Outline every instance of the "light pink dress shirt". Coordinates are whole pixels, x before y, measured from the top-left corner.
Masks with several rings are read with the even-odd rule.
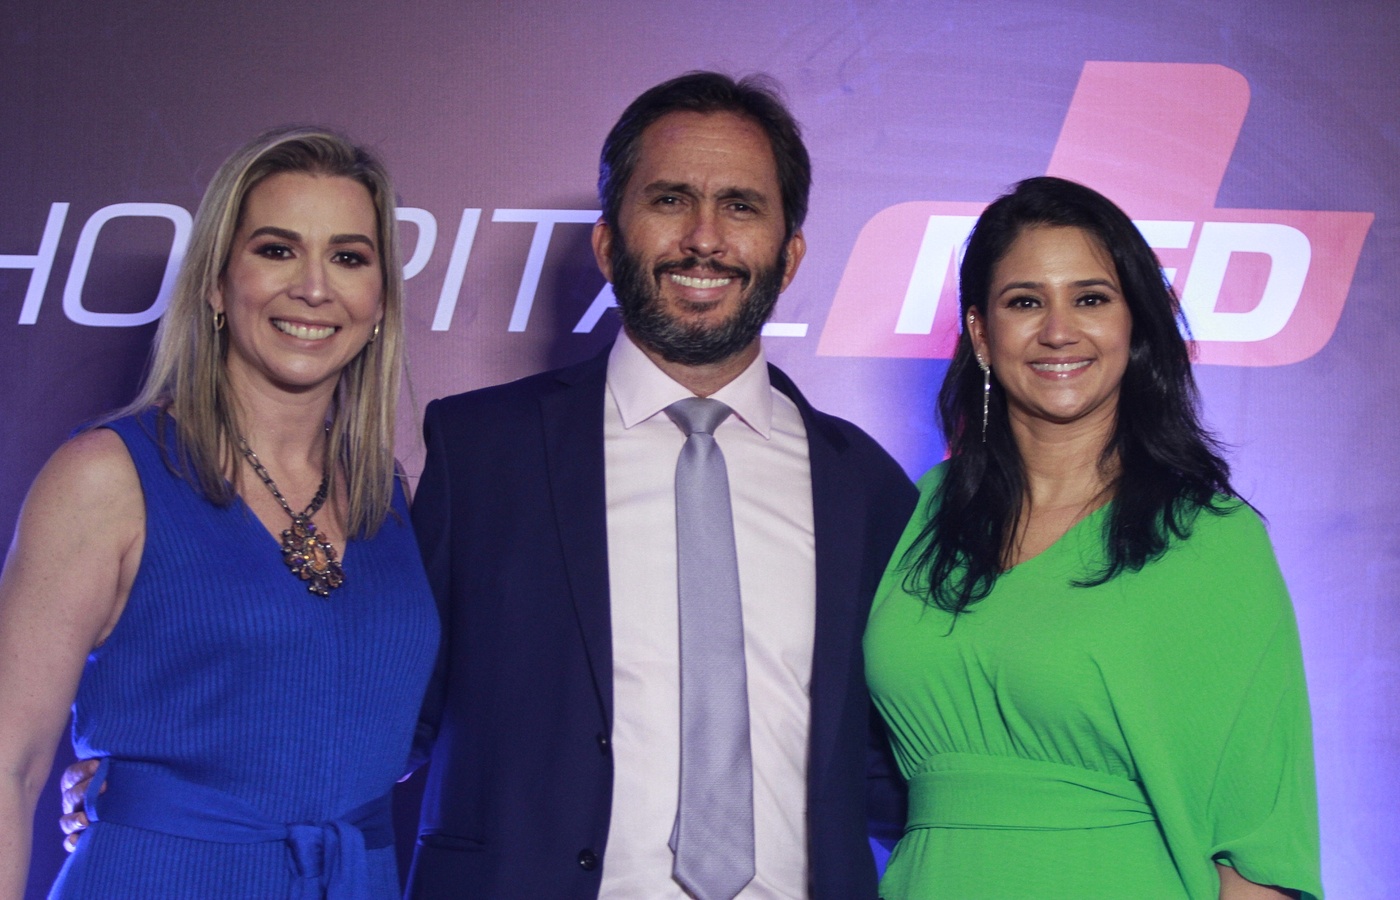
[[[615,787],[600,897],[604,900],[680,900],[688,895],[670,876],[674,858],[668,844],[677,808],[679,747],[679,668],[674,475],[684,435],[662,410],[692,393],[660,370],[622,332],[609,358],[604,423],[608,547],[613,649]],[[739,896],[745,900],[807,897],[806,774],[810,717],[810,680],[815,621],[814,524],[806,428],[794,403],[771,386],[762,352],[754,363],[714,396],[735,410],[715,432],[727,466],[735,524],[744,625],[755,792],[756,877]]]

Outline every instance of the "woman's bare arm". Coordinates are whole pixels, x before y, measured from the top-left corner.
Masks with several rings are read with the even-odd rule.
[[[1232,867],[1217,865],[1221,881],[1220,900],[1285,900],[1298,897],[1297,892],[1284,890],[1274,887],[1260,885],[1243,878]]]
[[[82,434],[59,449],[40,472],[25,501],[0,579],[0,898],[21,898],[25,889],[32,837],[31,828],[37,796],[46,781],[89,651],[104,640],[116,623],[138,566],[144,539],[144,500],[137,474],[121,439],[111,430],[100,429]]]

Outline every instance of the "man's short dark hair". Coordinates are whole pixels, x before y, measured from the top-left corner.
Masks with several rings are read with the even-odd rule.
[[[637,165],[641,135],[647,127],[668,113],[682,111],[705,113],[730,112],[753,120],[768,136],[776,164],[787,238],[799,231],[807,214],[812,168],[799,126],[780,98],[778,83],[766,75],[751,75],[738,80],[716,72],[692,71],[645,91],[627,107],[605,140],[600,159],[598,190],[604,220],[616,227],[623,192]]]

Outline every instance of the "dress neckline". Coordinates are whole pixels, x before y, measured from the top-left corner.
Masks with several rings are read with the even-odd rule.
[[[1064,548],[1070,545],[1072,536],[1077,537],[1076,533],[1087,527],[1088,523],[1099,521],[1114,501],[1110,499],[1079,519],[1052,543],[1038,553],[1002,571],[1001,575],[1006,576],[1025,569],[1042,560],[1050,559],[1060,554]]]

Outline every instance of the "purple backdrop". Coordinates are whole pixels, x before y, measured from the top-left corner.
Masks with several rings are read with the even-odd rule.
[[[1302,0],[1133,2],[793,2],[674,5],[615,0],[591,4],[371,3],[96,4],[18,0],[0,38],[0,422],[0,528],[10,528],[33,474],[75,424],[131,397],[143,364],[168,265],[211,171],[233,147],[268,125],[309,120],[341,127],[383,151],[398,179],[410,265],[408,322],[415,414],[426,399],[523,375],[594,353],[617,329],[604,303],[587,244],[597,151],[609,124],[639,90],[689,68],[770,72],[784,82],[816,164],[807,261],[779,307],[768,350],[821,406],[866,426],[915,474],[943,455],[930,415],[948,336],[947,270],[960,223],[1017,179],[1049,171],[1089,181],[1121,201],[1154,241],[1190,306],[1208,419],[1233,446],[1238,482],[1266,516],[1298,609],[1314,709],[1326,883],[1332,899],[1385,897],[1400,883],[1400,846],[1390,815],[1400,797],[1396,708],[1400,698],[1400,515],[1395,511],[1400,380],[1391,358],[1400,335],[1392,294],[1400,272],[1394,248],[1400,223],[1400,8],[1388,0],[1362,0],[1330,9]],[[40,801],[31,896],[40,896],[60,860],[52,791]],[[415,422],[404,419],[400,452],[411,472],[422,463]]]

